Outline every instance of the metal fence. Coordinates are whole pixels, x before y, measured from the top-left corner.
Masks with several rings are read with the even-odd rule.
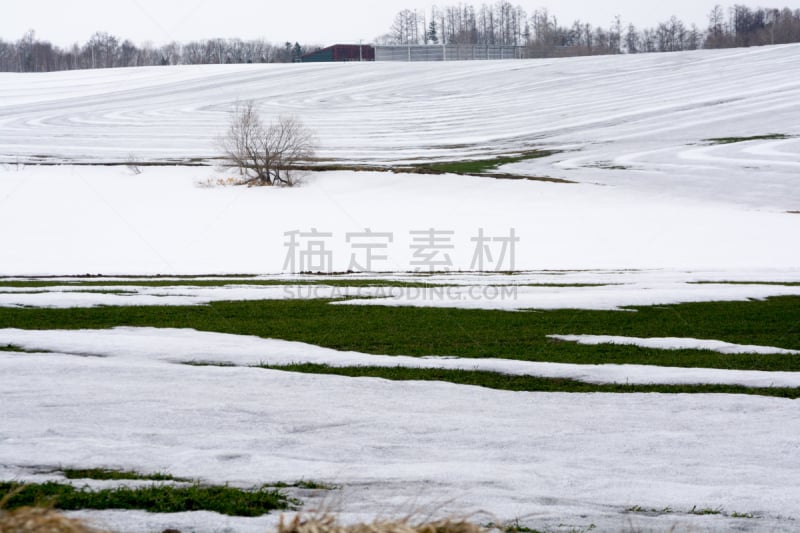
[[[524,57],[522,47],[501,45],[411,45],[375,46],[375,61],[447,61],[470,60],[486,60],[519,59]]]

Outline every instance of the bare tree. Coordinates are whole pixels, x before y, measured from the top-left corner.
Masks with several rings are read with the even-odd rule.
[[[291,116],[280,117],[277,122],[264,126],[253,101],[247,101],[236,106],[227,133],[220,141],[223,154],[223,166],[238,169],[242,178],[240,183],[252,186],[293,186],[299,183],[301,176],[298,165],[313,158],[315,145],[314,134],[298,119]]]

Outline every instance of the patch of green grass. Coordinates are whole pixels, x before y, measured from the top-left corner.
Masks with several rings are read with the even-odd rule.
[[[604,287],[618,285],[620,284],[608,283],[522,283],[520,284],[492,284],[487,286],[498,287],[529,287],[552,288],[581,288]]]
[[[521,524],[518,519],[512,522],[504,524],[498,524],[491,522],[483,526],[488,530],[498,530],[504,533],[543,533],[542,531],[534,529]]]
[[[483,371],[394,367],[334,367],[316,364],[294,364],[292,365],[258,365],[259,368],[302,373],[334,375],[353,377],[371,377],[397,381],[437,381],[476,386],[500,390],[536,392],[587,393],[651,393],[674,394],[740,394],[755,395],[795,399],[800,398],[800,388],[777,387],[751,388],[738,385],[710,384],[661,385],[633,384],[594,384],[566,378],[553,378],[519,375],[512,375]]]
[[[724,511],[722,507],[712,508],[698,508],[697,506],[693,506],[693,508],[687,511],[686,514],[699,515],[718,515],[727,516],[733,518],[752,519],[756,517],[751,513],[742,513],[734,512],[729,514]],[[648,509],[637,505],[626,509],[626,512],[654,515],[671,514],[675,512],[670,506],[660,510],[653,508]]]
[[[555,154],[558,152],[543,150],[533,150],[516,155],[504,156],[489,159],[431,163],[420,164],[413,167],[417,169],[434,173],[449,173],[469,175],[480,175],[495,170],[500,166],[532,159],[547,157]]]
[[[90,469],[64,469],[60,471],[68,479],[116,480],[139,480],[162,481],[180,481],[185,482],[190,480],[175,477],[167,473],[163,473],[143,474],[131,471],[127,471],[98,468]]]
[[[729,514],[724,511],[722,507],[712,508],[700,508],[694,506],[686,512],[687,514],[698,515],[718,515],[727,516],[733,518],[739,518],[752,519],[756,517],[751,513],[742,513],[734,512]],[[660,510],[653,508],[648,509],[637,505],[626,509],[626,512],[633,513],[637,513],[654,515],[671,514],[675,512],[670,506]]]
[[[188,366],[203,367],[209,367],[230,368],[234,368],[238,366],[234,363],[230,362],[212,361],[193,360],[181,363]]]
[[[0,288],[7,287],[11,288],[84,287],[115,287],[119,286],[144,287],[222,287],[235,285],[264,286],[322,286],[345,287],[383,287],[424,288],[432,286],[454,286],[450,284],[433,284],[422,281],[418,282],[412,282],[391,280],[363,279],[295,280],[223,279],[177,279],[169,280],[155,279],[128,281],[118,279],[105,281],[93,280],[89,281],[72,279],[61,281],[41,280],[21,281],[0,279]],[[98,291],[124,294],[131,291]],[[44,293],[48,291],[31,291],[31,293]]]
[[[0,352],[28,353],[50,353],[46,350],[30,350],[14,345],[0,345]]]
[[[764,134],[766,135],[761,135],[745,137],[727,137],[706,139],[705,141],[714,144],[728,144],[751,141],[758,140],[777,140],[790,138],[790,136],[783,134]]]
[[[687,512],[690,514],[699,515],[719,515],[723,514],[723,510],[721,507],[717,508],[704,508],[698,509],[697,506],[693,506],[693,508]]]
[[[672,508],[666,507],[660,510],[653,508],[648,509],[637,505],[626,509],[626,512],[632,513],[655,514],[653,515],[669,514],[673,513]]]
[[[499,179],[524,180],[560,183],[577,183],[569,180],[544,176],[531,176],[502,173],[496,171],[499,166],[529,159],[545,157],[558,153],[557,151],[537,150],[531,150],[524,153],[485,159],[433,162],[408,165],[371,165],[340,163],[317,163],[292,166],[297,170],[318,172],[337,171],[366,172],[385,172],[407,174],[431,174],[435,175],[449,173]]]
[[[587,167],[607,170],[629,170],[633,167],[622,165],[617,165],[608,161],[603,162],[599,162],[595,164],[589,165]]]
[[[736,285],[756,285],[779,286],[800,286],[800,282],[789,281],[785,282],[781,281],[696,281],[687,283],[692,284],[696,284],[700,285],[709,284]]]
[[[19,295],[23,294],[27,295],[34,294],[46,294],[51,291],[43,290],[33,290],[15,291],[11,292],[5,291],[0,290],[0,292],[1,293]],[[0,286],[0,289],[5,288],[1,286]]]
[[[272,484],[269,486],[276,488],[297,488],[309,490],[335,490],[339,488],[338,486],[310,480],[301,480],[291,484],[283,482]]]
[[[20,491],[6,500],[5,508],[11,510],[26,506],[52,506],[59,510],[104,509],[141,510],[156,513],[170,513],[205,510],[232,516],[260,516],[274,510],[288,509],[300,503],[277,490],[264,488],[253,490],[243,490],[225,486],[207,486],[194,485],[189,487],[157,486],[135,488],[123,487],[99,490],[79,489],[67,484],[48,482],[48,483],[23,485]],[[21,484],[5,482],[0,484],[0,498],[20,488]]]
[[[466,357],[489,357],[584,364],[638,364],[664,366],[765,370],[800,371],[800,355],[725,354],[699,350],[664,350],[611,344],[592,346],[557,341],[546,337],[553,334],[615,335],[641,337],[687,337],[800,350],[800,296],[785,296],[759,301],[709,302],[633,308],[635,312],[573,310],[518,312],[467,309],[332,305],[326,300],[288,300],[217,302],[202,306],[105,307],[64,309],[23,308],[0,308],[0,328],[43,329],[104,329],[119,326],[196,329],[202,331],[248,335],[304,342],[340,350],[377,354],[420,356],[447,355]]]

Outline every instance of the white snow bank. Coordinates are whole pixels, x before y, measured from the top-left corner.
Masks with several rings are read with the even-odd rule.
[[[595,287],[506,287],[494,288],[456,287],[444,289],[409,289],[405,291],[391,291],[388,298],[347,299],[333,304],[340,305],[427,307],[512,310],[535,309],[573,309],[614,310],[630,306],[643,306],[715,301],[742,301],[750,299],[762,299],[773,296],[800,295],[800,286],[761,285],[654,283],[643,282],[626,285],[614,285]]]
[[[25,477],[35,467],[116,467],[146,472],[163,471],[208,482],[250,486],[277,480],[313,479],[343,486],[321,502],[349,517],[403,516],[412,511],[444,515],[470,516],[479,521],[521,519],[523,524],[551,530],[562,524],[584,529],[593,523],[605,531],[637,526],[662,529],[721,530],[738,525],[769,530],[791,529],[800,515],[798,498],[800,411],[795,400],[734,395],[637,395],[516,393],[438,383],[405,382],[308,375],[247,368],[188,367],[133,357],[94,358],[0,353],[0,463],[5,477]],[[128,530],[159,530],[154,524],[183,524],[185,529],[206,533],[227,526],[240,531],[262,531],[268,519],[206,519],[205,514],[178,517],[113,512],[94,514]],[[743,522],[724,517],[699,517],[682,514],[695,506],[754,513],[760,518]],[[625,513],[630,506],[676,509],[673,515],[656,518]]]
[[[42,350],[85,357],[109,357],[134,359],[140,365],[193,362],[244,365],[285,365],[297,363],[323,364],[338,367],[366,366],[469,370],[555,378],[565,378],[592,383],[669,384],[731,384],[752,387],[800,387],[800,372],[778,372],[664,367],[641,365],[587,365],[524,361],[492,358],[420,357],[374,355],[355,352],[345,352],[303,343],[257,337],[205,332],[187,329],[141,328],[118,327],[110,330],[63,330],[43,331],[8,329],[0,329],[0,345],[9,344],[33,351]],[[728,350],[739,349],[734,353],[800,353],[768,347],[733,345],[716,341],[698,341],[690,339],[679,339],[674,344],[694,345],[694,349],[711,349],[725,344]],[[654,347],[666,349],[667,343],[653,342]]]
[[[716,351],[725,354],[742,354],[746,353],[767,355],[772,354],[800,354],[800,351],[790,350],[773,347],[750,345],[742,345],[713,340],[706,340],[687,338],[642,338],[619,336],[587,335],[549,335],[550,338],[587,345],[613,344],[628,345],[667,350],[680,350],[684,349]]]

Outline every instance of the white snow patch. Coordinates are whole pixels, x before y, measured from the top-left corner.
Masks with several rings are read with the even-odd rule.
[[[684,349],[701,350],[710,350],[725,354],[786,354],[791,355],[800,354],[800,351],[764,346],[735,344],[716,340],[706,340],[687,338],[642,338],[619,336],[587,335],[549,335],[550,338],[581,344],[590,345],[610,344],[629,345],[666,350],[680,350]]]
[[[393,291],[388,298],[349,299],[333,303],[337,305],[392,306],[456,308],[514,310],[533,309],[572,309],[613,310],[633,306],[645,306],[714,301],[743,301],[751,299],[762,299],[774,296],[800,295],[800,286],[717,284],[703,284],[644,282],[621,285],[612,285],[596,287],[533,287],[523,286],[499,288],[465,287],[455,287],[443,289],[410,289],[403,291]]]

